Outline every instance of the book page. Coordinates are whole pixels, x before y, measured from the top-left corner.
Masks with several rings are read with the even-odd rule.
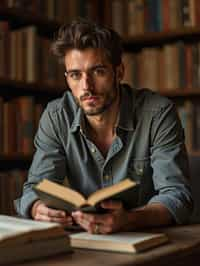
[[[0,229],[9,230],[14,230],[18,231],[23,230],[36,230],[40,229],[40,230],[49,228],[58,227],[59,225],[60,224],[49,222],[42,222],[36,221],[29,219],[17,218],[10,216],[4,215],[0,215]]]
[[[70,237],[74,239],[79,239],[99,241],[112,242],[116,242],[129,244],[133,245],[150,239],[157,238],[163,235],[164,237],[164,234],[157,234],[142,232],[124,232],[113,234],[107,235],[103,235],[97,234],[99,235],[92,234],[86,233],[88,232],[84,232],[82,233],[72,234]]]
[[[62,227],[58,224],[57,223],[43,222],[35,221],[27,219],[17,218],[11,216],[1,215],[0,216],[0,244],[2,240],[3,241],[11,239],[25,239],[27,235],[30,239],[37,238],[41,239],[51,237],[62,235],[64,235],[64,231]]]
[[[44,179],[34,188],[37,190],[41,190],[42,192],[46,192],[47,194],[52,195],[65,201],[73,204],[78,207],[84,204],[85,203],[85,199],[81,194],[76,191],[62,185],[60,185],[54,182]]]
[[[137,183],[129,179],[126,179],[109,187],[104,188],[99,190],[95,192],[90,196],[89,197],[87,201],[89,204],[90,205],[94,206],[97,203],[107,198],[109,198],[125,190],[135,186]]]

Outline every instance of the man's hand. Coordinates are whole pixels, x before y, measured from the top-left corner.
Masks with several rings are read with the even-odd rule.
[[[108,210],[108,213],[104,214],[92,214],[86,213],[79,211],[73,212],[72,215],[75,221],[82,227],[87,231],[90,233],[96,233],[107,234],[122,230],[125,226],[128,221],[127,220],[128,218],[127,213],[124,209],[122,203],[118,201],[106,201],[101,203],[101,207]]]
[[[104,214],[92,214],[84,213],[79,211],[72,213],[74,220],[83,228],[90,233],[96,233],[107,234],[119,231],[130,231],[142,228],[146,228],[154,226],[171,225],[174,221],[174,220],[171,214],[167,208],[161,203],[153,203],[142,206],[135,209],[129,210],[125,210],[121,202],[111,201],[106,201],[101,204],[103,208],[108,210],[108,213]]]
[[[60,210],[57,210],[47,207],[42,201],[38,200],[33,204],[31,212],[32,217],[34,220],[51,222],[55,222],[59,223],[64,226],[71,226],[73,222],[72,217],[64,211]]]

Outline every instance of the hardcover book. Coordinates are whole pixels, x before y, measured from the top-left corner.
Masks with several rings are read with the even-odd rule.
[[[83,195],[76,191],[62,185],[53,182],[45,179],[38,184],[33,188],[38,195],[41,200],[48,206],[53,208],[66,210],[69,212],[79,209],[84,211],[91,212],[101,211],[101,208],[99,206],[100,202],[107,199],[116,199],[120,200],[121,193],[126,193],[130,189],[137,185],[137,183],[129,179],[124,180],[111,186],[103,188],[93,193],[86,199]]]
[[[90,233],[83,232],[77,233],[70,235],[71,242],[71,246],[75,248],[91,249],[96,250],[109,251],[116,252],[135,253],[143,251],[160,245],[168,242],[168,238],[165,234],[161,233],[139,232],[124,232],[106,235],[88,234]]]
[[[0,264],[4,265],[8,263],[20,262],[24,261],[57,254],[71,251],[70,245],[69,236],[59,224],[46,222],[41,222],[9,216],[4,215],[0,215]]]

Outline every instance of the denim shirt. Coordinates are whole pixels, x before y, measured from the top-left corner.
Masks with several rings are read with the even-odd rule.
[[[65,177],[67,177],[70,187],[87,196],[98,189],[116,183],[125,178],[130,178],[140,183],[137,187],[125,194],[122,200],[127,208],[133,208],[151,203],[162,203],[170,212],[177,223],[181,224],[187,222],[191,213],[193,205],[188,178],[188,160],[184,142],[184,133],[174,105],[170,100],[146,89],[133,89],[126,85],[122,85],[119,116],[118,124],[116,128],[116,136],[105,158],[96,146],[84,133],[84,115],[82,110],[77,106],[71,93],[67,90],[61,98],[50,102],[42,115],[37,133],[34,141],[36,149],[31,167],[23,189],[23,195],[15,202],[18,213],[23,216],[30,217],[30,210],[33,203],[38,197],[32,189],[33,185],[45,178],[62,184]]]

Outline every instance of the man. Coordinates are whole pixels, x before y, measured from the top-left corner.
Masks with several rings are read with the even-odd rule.
[[[98,26],[85,20],[78,20],[60,29],[57,40],[53,43],[53,51],[64,64],[66,69],[65,76],[69,88],[62,98],[49,103],[42,116],[35,140],[36,152],[29,173],[28,179],[24,186],[23,195],[16,203],[19,214],[37,220],[58,222],[64,225],[70,225],[74,221],[89,232],[105,234],[118,231],[133,230],[145,227],[167,225],[174,223],[181,224],[187,222],[192,210],[192,202],[188,180],[188,164],[184,141],[184,134],[173,103],[169,100],[148,90],[137,90],[121,84],[124,72],[124,67],[121,60],[122,54],[122,41],[117,33],[109,29]],[[119,201],[103,201],[100,206],[108,211],[103,214],[93,214],[76,211],[71,214],[60,210],[55,210],[46,206],[38,198],[31,187],[45,178],[62,184],[66,175],[70,186],[86,196],[100,188],[116,183],[127,177],[140,182],[139,186]]]

